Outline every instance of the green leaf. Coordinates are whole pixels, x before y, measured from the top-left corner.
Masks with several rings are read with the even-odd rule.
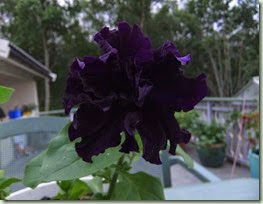
[[[111,179],[114,172],[114,168],[112,164],[111,166],[107,167],[104,169],[93,174],[94,177],[98,176],[99,177],[104,178],[104,182],[110,182]]]
[[[23,180],[23,184],[26,186],[33,187],[31,188],[35,187],[43,181],[42,176],[40,172],[41,167],[43,162],[43,160],[45,156],[47,151],[46,150],[44,151],[30,161],[27,165],[25,169],[24,177]]]
[[[1,175],[0,180],[0,200],[4,200],[10,193],[11,192],[10,187],[13,184],[22,180],[15,178],[3,178],[3,172],[5,172],[1,170],[2,177]]]
[[[143,151],[143,146],[141,138],[138,132],[135,133],[135,138],[137,143],[139,147],[139,152],[142,153]]]
[[[5,86],[0,86],[0,104],[4,104],[4,103],[8,102],[12,95],[14,91],[14,90],[13,88],[3,87]]]
[[[104,196],[102,193],[95,193],[95,195],[94,193],[90,199],[93,200],[106,200],[105,194]]]
[[[191,169],[194,167],[194,163],[191,157],[186,153],[185,153],[183,149],[178,145],[176,149],[176,153],[181,156],[182,156],[182,159],[183,157],[185,164],[186,162],[187,167]]]
[[[4,170],[0,170],[0,178],[3,178],[4,176]]]
[[[113,200],[164,200],[164,196],[163,187],[160,181],[160,179],[152,176],[143,172],[139,172],[134,174],[132,174],[125,172],[120,172],[119,176],[121,176],[121,178],[119,182],[117,182],[110,199]]]
[[[58,181],[57,184],[59,186],[62,191],[67,192],[68,192],[73,185],[74,181],[75,180],[67,180],[63,181]]]
[[[90,182],[89,180],[87,183],[88,185],[92,190],[92,192],[97,193],[101,193],[103,189],[102,178],[98,177],[93,178]]]
[[[59,199],[60,200],[77,200],[82,196],[86,195],[87,193],[91,193],[92,191],[86,183],[78,179],[74,179],[74,180],[61,181],[57,182],[57,183],[60,188],[60,190],[56,196],[52,198],[55,200]]]
[[[82,196],[90,192],[91,192],[91,188],[89,188],[89,187],[85,182],[78,179],[77,179],[74,184],[71,190],[70,191],[69,195],[69,199],[73,200],[77,200]]]
[[[6,178],[2,181],[0,181],[0,189],[4,189],[8,187],[9,187],[14,183],[20,182],[21,180],[17,178]]]
[[[75,150],[75,142],[71,142],[68,137],[68,128],[70,124],[67,124],[60,132],[50,143],[47,149],[46,153],[30,161],[26,167],[25,176],[23,181],[25,185],[33,188],[37,186],[39,183],[53,181],[58,181],[75,179],[90,175],[109,166],[114,163],[118,161],[122,154],[119,151],[120,147],[116,147],[107,149],[104,153],[99,155],[92,158],[93,164],[84,162],[77,154]]]
[[[6,197],[10,194],[10,190],[2,189],[0,189],[0,200],[5,200]]]

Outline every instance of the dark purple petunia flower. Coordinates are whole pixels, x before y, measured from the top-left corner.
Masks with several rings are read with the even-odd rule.
[[[98,57],[94,56],[87,56],[82,59],[76,59],[71,66],[66,86],[64,98],[64,107],[67,115],[73,106],[78,106],[78,109],[74,116],[74,120],[69,129],[69,135],[71,142],[77,138],[81,138],[80,142],[76,143],[76,150],[78,154],[84,161],[92,162],[92,156],[97,155],[103,152],[108,148],[120,145],[121,141],[121,132],[125,132],[126,139],[121,145],[121,151],[127,153],[134,151],[138,153],[139,149],[134,134],[135,129],[140,135],[143,145],[143,158],[148,161],[155,164],[160,164],[159,151],[166,149],[168,140],[170,144],[170,153],[175,154],[176,144],[189,142],[191,134],[186,130],[181,129],[174,116],[174,111],[189,111],[193,109],[195,105],[205,97],[208,91],[205,74],[201,74],[195,78],[188,78],[183,75],[182,65],[186,65],[191,59],[190,55],[182,56],[171,41],[167,41],[159,49],[152,49],[149,38],[145,37],[140,28],[135,24],[132,28],[127,22],[120,22],[117,30],[111,30],[107,27],[105,27],[93,37],[102,50],[102,55]]]

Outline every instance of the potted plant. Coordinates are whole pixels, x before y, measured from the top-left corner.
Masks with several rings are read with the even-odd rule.
[[[185,112],[177,112],[175,113],[175,117],[180,125],[180,126],[182,129],[186,129],[190,131],[191,133],[195,133],[194,132],[196,128],[197,123],[196,122],[200,116],[199,112],[196,110],[191,110],[193,111]],[[182,143],[180,143],[180,145],[185,152],[186,150],[186,144]]]
[[[9,117],[10,119],[14,119],[22,117],[22,113],[21,109],[17,106],[16,107],[8,112]]]
[[[260,135],[259,130],[259,112],[249,112],[251,113],[244,114],[242,117],[244,126],[245,134],[247,135],[249,143],[249,147],[248,158],[249,162],[250,172],[251,177],[255,178],[259,178],[259,139]]]
[[[207,124],[201,121],[197,122],[196,128],[194,130],[195,135],[198,137],[197,142],[197,151],[201,162],[204,166],[213,167],[218,167],[222,166],[224,161],[225,155],[226,142],[225,141],[225,128],[221,125],[217,124],[214,120],[209,124]]]
[[[33,112],[36,108],[36,105],[34,104],[27,104],[29,105],[24,105],[22,106],[22,110],[23,116],[28,116],[32,115],[32,110]]]

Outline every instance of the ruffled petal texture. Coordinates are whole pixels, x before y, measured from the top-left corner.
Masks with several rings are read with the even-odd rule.
[[[75,106],[79,107],[69,129],[69,137],[72,142],[79,137],[81,141],[76,143],[76,152],[85,162],[92,162],[92,157],[104,152],[109,147],[121,146],[120,151],[125,153],[138,152],[139,148],[135,136],[135,131],[139,132],[143,147],[143,159],[155,164],[162,164],[159,155],[160,150],[166,149],[169,142],[171,154],[175,154],[177,144],[189,142],[191,135],[187,130],[182,129],[174,117],[174,111],[189,111],[208,94],[205,73],[193,78],[184,77],[183,66],[189,64],[192,55],[181,55],[173,42],[167,41],[157,49],[153,49],[149,38],[145,36],[137,25],[130,26],[127,22],[119,22],[116,29],[111,30],[107,27],[102,28],[93,38],[103,53],[99,56],[86,56],[82,58],[78,58],[72,63],[67,80],[63,101],[66,115]],[[121,132],[125,133],[124,141],[121,145]]]
[[[92,162],[92,156],[97,155],[104,152],[107,148],[117,146],[120,144],[121,140],[120,134],[123,129],[123,123],[122,114],[117,110],[112,109],[109,111],[104,112],[93,105],[87,104],[81,104],[74,117],[74,120],[70,127],[69,136],[71,140],[73,140],[79,137],[82,138],[80,142],[76,143],[76,150],[78,154],[83,160],[88,162]]]

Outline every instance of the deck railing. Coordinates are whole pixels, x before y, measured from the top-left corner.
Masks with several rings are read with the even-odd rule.
[[[247,113],[253,111],[258,111],[259,107],[258,98],[233,98],[225,97],[221,98],[213,97],[206,97],[194,108],[200,112],[200,118],[208,123],[209,123],[214,119],[218,123],[223,124],[228,126],[226,133],[226,144],[227,142],[226,154],[229,159],[234,159],[235,156],[237,156],[237,161],[242,164],[248,165],[248,156],[249,144],[247,135],[245,131],[240,132],[239,126],[236,124],[228,124],[230,116],[234,111],[239,111],[242,113]],[[241,148],[237,148],[238,145]]]

